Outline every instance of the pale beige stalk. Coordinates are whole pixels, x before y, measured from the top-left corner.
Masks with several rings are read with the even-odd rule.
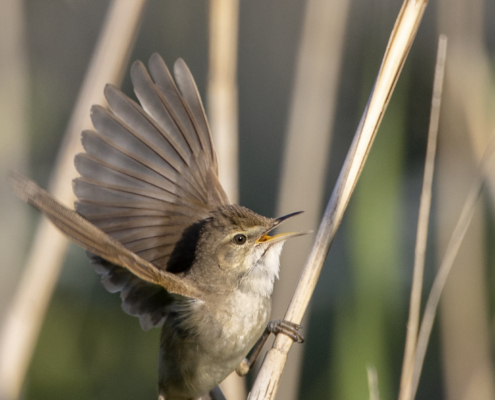
[[[68,241],[58,230],[45,219],[42,219],[29,252],[23,274],[9,310],[0,338],[0,399],[13,400],[18,398],[44,316],[60,271]],[[103,90],[105,83],[120,84],[136,34],[145,1],[114,0],[111,5],[99,40],[66,132],[63,144],[60,150],[50,185],[50,193],[67,205],[71,205],[74,199],[71,182],[76,176],[73,160],[75,154],[83,149],[80,144],[80,131],[91,127],[89,112],[92,103],[104,103]]]
[[[1,56],[0,81],[0,144],[0,206],[0,253],[2,257],[0,271],[0,327],[2,326],[7,309],[8,302],[14,292],[15,283],[19,277],[24,257],[28,234],[28,209],[13,194],[7,187],[5,178],[9,170],[13,169],[26,171],[28,166],[28,147],[27,138],[29,103],[28,95],[29,85],[29,78],[25,24],[26,24],[25,6],[24,2],[16,0],[5,0],[1,2],[2,10],[0,17],[0,52]]]
[[[328,204],[314,244],[305,266],[300,280],[284,319],[297,323],[301,321],[315,287],[324,260],[335,235],[364,164],[381,120],[420,23],[427,1],[406,0],[403,4],[391,35],[374,88],[364,113],[333,193]],[[278,335],[272,348],[267,355],[248,399],[275,399],[281,375],[292,341],[286,335]]]
[[[426,159],[420,203],[415,250],[415,254],[408,323],[404,357],[401,378],[401,385],[399,399],[404,400],[412,400],[411,385],[420,315],[425,256],[428,233],[429,219],[431,204],[433,177],[435,161],[441,100],[445,67],[447,44],[447,39],[446,35],[440,35],[438,45],[432,97]]]
[[[207,103],[208,117],[218,160],[220,181],[228,196],[231,203],[238,204],[238,97],[237,74],[237,62],[239,11],[239,0],[210,0],[209,5],[209,65],[207,95]],[[233,372],[220,384],[223,394],[230,400],[239,400],[247,398],[245,380]]]
[[[208,116],[219,164],[219,177],[231,203],[238,204],[238,97],[237,74],[237,61],[239,6],[239,0],[210,0],[209,7],[209,66],[207,98]]]

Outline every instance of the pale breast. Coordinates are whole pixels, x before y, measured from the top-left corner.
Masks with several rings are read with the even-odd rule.
[[[243,355],[250,349],[261,335],[266,327],[270,316],[271,308],[271,302],[269,298],[258,296],[251,293],[245,293],[238,291],[225,304],[226,307],[221,310],[217,310],[217,318],[223,324],[220,335],[223,343],[218,344],[224,348],[229,349],[233,353]]]
[[[166,325],[162,337],[162,351],[160,357],[160,386],[171,387],[176,382],[187,382],[187,387],[175,388],[181,391],[188,391],[192,394],[208,390],[217,385],[229,374],[234,370],[251,349],[263,332],[269,320],[271,305],[270,298],[257,296],[252,293],[244,293],[237,291],[231,294],[217,299],[213,297],[197,308],[181,325],[181,331]],[[173,328],[176,332],[169,332]]]

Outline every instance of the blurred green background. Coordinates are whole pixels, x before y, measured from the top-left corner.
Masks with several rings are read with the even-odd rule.
[[[455,8],[433,0],[429,5],[362,176],[322,272],[303,331],[306,337],[300,383],[296,399],[368,399],[366,368],[369,364],[377,367],[381,400],[397,398],[401,370],[414,251],[414,244],[429,117],[430,101],[438,34],[444,18],[456,20]],[[106,293],[90,267],[83,250],[71,245],[38,341],[23,393],[22,399],[156,399],[156,365],[159,330],[143,333],[137,320],[121,312],[119,296]],[[304,1],[288,0],[241,0],[238,50],[240,203],[265,216],[275,216],[289,106],[305,5]],[[25,0],[24,5],[25,42],[27,58],[28,107],[24,118],[27,125],[26,152],[27,171],[43,188],[48,185],[51,169],[109,4],[107,0]],[[329,198],[368,97],[401,2],[391,0],[353,0],[349,12],[324,200]],[[170,66],[180,56],[187,62],[205,99],[208,58],[208,3],[204,1],[149,0],[131,59],[147,60],[153,52],[159,52]],[[493,387],[494,232],[492,196],[486,195],[480,211],[482,260],[481,277],[484,307],[480,316],[486,327],[488,387]],[[461,394],[450,388],[445,344],[443,333],[458,329],[437,324],[431,339],[417,399],[474,399],[468,389]],[[493,105],[493,65],[495,50],[495,2],[488,0],[466,7],[482,11],[468,16],[482,34],[475,39],[459,34],[459,42],[477,40],[483,44],[491,80],[485,86]],[[1,262],[2,317],[22,270],[22,262],[39,215],[30,208],[26,228],[19,242],[19,264]],[[439,209],[447,209],[455,221],[459,208],[445,208],[436,187],[426,266],[426,289],[430,287],[442,248],[435,245],[443,240],[434,231],[440,224]],[[456,157],[476,158],[469,136],[469,123],[446,122],[442,125],[440,143],[460,142]],[[465,114],[458,100],[463,93],[447,87],[443,109],[460,117]],[[462,129],[463,141],[449,135],[452,124]],[[127,71],[122,90],[130,96],[132,91]],[[10,235],[4,219],[1,236]],[[2,182],[2,196],[12,196]],[[467,70],[464,78],[468,80],[477,73]],[[468,315],[479,311],[479,307],[465,310]],[[457,189],[461,203],[466,190]],[[495,109],[487,109],[488,119],[495,114]],[[478,333],[468,332],[472,340]],[[456,46],[455,32],[451,44]],[[280,285],[284,278],[283,264]]]

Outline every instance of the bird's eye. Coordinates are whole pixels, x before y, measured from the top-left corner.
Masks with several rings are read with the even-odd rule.
[[[233,242],[238,245],[243,245],[246,241],[247,239],[245,235],[241,234],[236,234],[233,238]]]

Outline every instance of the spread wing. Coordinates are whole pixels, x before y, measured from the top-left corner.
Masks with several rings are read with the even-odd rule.
[[[76,210],[87,219],[141,257],[162,269],[166,269],[171,254],[184,229],[193,223],[208,216],[209,211],[229,201],[219,182],[217,162],[204,110],[194,81],[185,63],[180,58],[175,64],[176,86],[164,62],[158,55],[154,54],[150,61],[150,70],[155,82],[151,80],[143,64],[138,61],[133,64],[131,74],[134,89],[142,107],[127,97],[115,87],[107,85],[105,92],[111,111],[93,105],[91,116],[96,132],[86,130],[82,135],[82,143],[86,152],[76,156],[75,165],[81,176],[74,183],[74,191],[79,200],[76,204]]]
[[[91,116],[96,131],[85,131],[82,135],[82,142],[85,152],[76,156],[75,165],[81,176],[74,181],[74,191],[78,199],[76,209],[79,214],[117,241],[134,254],[150,263],[159,271],[166,271],[172,253],[184,230],[196,222],[209,216],[209,211],[229,201],[219,182],[216,156],[203,106],[194,80],[184,61],[180,59],[174,65],[175,83],[164,61],[155,53],[149,61],[150,76],[141,62],[135,62],[130,71],[135,93],[141,105],[128,98],[114,86],[107,85],[104,91],[110,110],[93,105]],[[140,318],[143,328],[159,325],[165,317],[164,309],[171,299],[166,292],[130,269],[124,269],[102,255],[89,255],[106,288],[112,292],[120,291],[125,311]]]

